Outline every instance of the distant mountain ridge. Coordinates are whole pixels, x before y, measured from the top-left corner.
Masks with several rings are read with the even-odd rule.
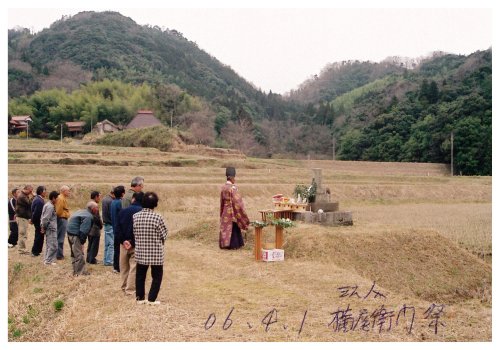
[[[367,61],[363,62],[357,61],[343,61],[329,64],[322,69],[320,73],[302,83],[296,90],[290,90],[289,95],[290,99],[302,103],[314,103],[318,101],[329,101],[345,93],[388,75],[396,73],[402,73],[406,68],[391,62],[386,62],[376,63]]]

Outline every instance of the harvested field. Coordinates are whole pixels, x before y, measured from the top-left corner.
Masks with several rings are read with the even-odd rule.
[[[133,299],[122,294],[118,275],[103,265],[90,265],[91,276],[72,277],[70,258],[51,268],[43,266],[41,259],[18,254],[16,250],[8,250],[8,339],[15,342],[44,341],[413,341],[492,341],[491,259],[492,253],[492,177],[450,177],[446,166],[438,164],[407,164],[273,159],[229,158],[215,150],[214,154],[162,152],[153,149],[127,148],[69,144],[61,146],[60,142],[9,140],[9,188],[27,183],[35,185],[44,184],[52,191],[67,183],[72,189],[71,210],[84,207],[91,190],[109,191],[112,186],[122,184],[127,187],[132,176],[145,176],[145,190],[156,190],[161,200],[157,211],[164,216],[170,231],[167,241],[163,283],[159,294],[160,306],[136,305]],[[238,251],[223,251],[218,248],[219,189],[224,180],[224,168],[227,164],[237,166],[237,182],[251,220],[259,218],[258,210],[271,207],[271,195],[278,193],[291,194],[296,184],[310,184],[313,166],[323,168],[323,186],[331,188],[333,200],[340,202],[340,209],[353,211],[354,226],[349,227],[328,227],[301,223],[285,232],[285,262],[260,264],[253,259],[253,230],[247,232],[246,246]],[[347,316],[348,332],[338,323],[341,315]],[[274,236],[271,228],[265,228],[265,241],[272,241]],[[58,300],[64,304],[58,312],[54,305]],[[100,260],[104,249],[101,235]],[[33,228],[27,244],[32,245]],[[78,163],[58,163],[63,159]],[[353,330],[353,320],[359,321]]]

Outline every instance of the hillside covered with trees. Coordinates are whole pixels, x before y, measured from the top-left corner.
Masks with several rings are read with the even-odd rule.
[[[332,115],[331,119],[333,131],[338,140],[338,159],[451,163],[451,134],[454,133],[454,163],[456,171],[463,174],[491,174],[492,140],[492,73],[491,50],[482,52],[477,52],[467,57],[451,55],[441,55],[425,61],[416,69],[395,75],[390,75],[355,89],[332,100],[328,105]]]
[[[31,132],[37,137],[57,138],[59,125],[64,121],[83,120],[89,125],[107,119],[117,124],[127,124],[139,109],[152,109],[164,124],[182,130],[188,141],[212,146],[237,148],[250,155],[269,157],[304,157],[331,158],[334,138],[337,159],[450,163],[450,134],[454,133],[455,173],[491,175],[492,76],[491,49],[463,56],[440,53],[426,59],[410,62],[392,58],[379,63],[347,61],[329,64],[318,74],[284,96],[258,90],[230,68],[202,50],[176,30],[137,25],[134,21],[115,12],[82,12],[72,17],[62,18],[40,33],[32,34],[26,29],[8,30],[9,82],[9,115],[32,115]]]

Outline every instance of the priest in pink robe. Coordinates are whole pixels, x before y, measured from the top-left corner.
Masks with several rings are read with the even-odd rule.
[[[236,171],[234,167],[228,167],[226,170],[226,174],[227,180],[225,184],[221,189],[220,210],[220,232],[219,245],[221,249],[238,249],[244,245],[244,241],[242,235],[241,230],[247,230],[250,222],[244,208],[244,204],[241,196],[235,184]]]

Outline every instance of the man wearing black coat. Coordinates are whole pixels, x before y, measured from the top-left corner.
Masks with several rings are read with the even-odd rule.
[[[8,248],[12,248],[16,246],[18,241],[18,226],[16,220],[16,204],[17,198],[21,191],[17,188],[13,188],[11,192],[12,196],[9,200],[8,208],[9,218],[9,227],[10,231],[8,241]]]
[[[34,257],[39,256],[42,251],[44,242],[44,236],[41,232],[41,216],[44,204],[45,204],[46,190],[45,186],[38,186],[36,192],[36,196],[33,201],[31,205],[31,221],[35,228],[35,234],[34,241],[31,252],[31,256]]]
[[[88,242],[86,262],[90,264],[97,264],[98,262],[96,258],[99,250],[100,236],[100,232],[103,227],[103,223],[100,215],[98,211],[98,213],[94,215],[93,224],[91,230],[88,235]],[[96,191],[91,191],[91,200],[98,204],[99,204],[101,197],[100,192]]]
[[[119,265],[122,282],[122,290],[128,295],[134,296],[136,291],[136,271],[135,248],[135,239],[133,231],[133,215],[142,210],[142,202],[144,194],[143,192],[134,192],[130,205],[126,208],[121,210],[118,215],[118,223],[116,226],[115,239],[120,245]]]
[[[18,250],[20,254],[31,254],[26,249],[26,242],[28,238],[28,228],[31,221],[31,206],[33,199],[33,187],[30,185],[25,185],[21,192],[17,198],[16,205],[16,217],[18,228],[19,239]]]

